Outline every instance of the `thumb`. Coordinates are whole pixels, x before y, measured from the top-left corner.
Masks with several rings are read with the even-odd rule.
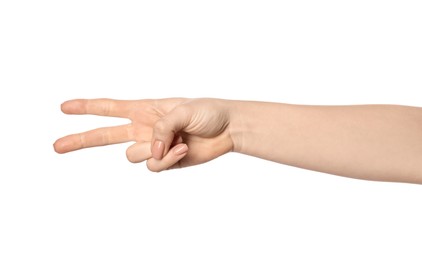
[[[169,150],[175,136],[175,134],[187,127],[190,123],[192,111],[186,106],[182,105],[177,107],[164,116],[159,120],[155,124],[153,130],[152,144],[151,149],[152,157],[155,159],[160,160],[166,155]]]

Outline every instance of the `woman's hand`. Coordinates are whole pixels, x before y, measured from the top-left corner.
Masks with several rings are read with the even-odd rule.
[[[65,102],[62,106],[63,113],[72,114],[90,114],[130,118],[133,122],[128,125],[98,129],[83,133],[71,135],[58,140],[54,145],[57,152],[63,153],[83,148],[132,141],[137,142],[127,149],[127,157],[132,162],[141,162],[147,159],[147,165],[150,170],[155,171],[204,163],[230,151],[233,151],[297,167],[355,178],[372,180],[422,183],[422,108],[389,105],[333,106],[309,106],[247,101],[233,101],[214,99],[177,99],[122,101],[101,99],[97,100],[76,100]]]
[[[118,126],[101,128],[82,133],[74,134],[61,138],[54,143],[55,152],[64,153],[84,148],[135,141],[135,143],[127,149],[127,157],[130,162],[137,163],[147,160],[147,166],[151,171],[158,172],[166,169],[184,167],[204,163],[233,150],[234,145],[230,133],[230,111],[228,101],[215,99],[194,99],[172,98],[170,99],[126,101],[119,100],[101,99],[84,100],[80,99],[68,101],[62,104],[61,109],[65,114],[90,114],[94,115],[127,118],[131,120],[130,124]]]

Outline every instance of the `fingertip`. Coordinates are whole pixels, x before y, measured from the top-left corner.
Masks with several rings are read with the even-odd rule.
[[[67,102],[63,102],[60,106],[60,109],[63,113],[64,111],[64,104]]]
[[[70,151],[70,143],[65,140],[62,138],[59,139],[54,142],[53,147],[56,153],[61,154],[62,154],[66,153]]]
[[[164,152],[165,146],[164,142],[160,140],[155,140],[151,150],[152,154],[152,157],[157,160],[161,160],[164,156]]]
[[[62,112],[66,114],[68,110],[68,103],[71,101],[66,101],[62,103],[60,107]]]
[[[143,142],[141,143],[136,143],[130,146],[126,151],[126,156],[129,162],[134,163],[139,163],[151,158],[150,143],[148,142]]]
[[[189,149],[187,145],[188,144],[181,143],[177,145],[173,148],[174,155],[175,154],[177,156],[183,155],[187,153]]]
[[[62,145],[60,141],[60,139],[58,140],[56,140],[53,145],[54,151],[59,154],[63,154],[64,152],[63,146]]]
[[[76,100],[70,100],[66,101],[61,104],[61,111],[66,114],[81,114],[82,112],[83,104],[83,100],[79,99],[74,99]]]
[[[127,149],[126,152],[126,157],[129,162],[133,163],[137,163],[136,159],[135,158],[133,153],[131,153],[130,149]]]
[[[188,146],[186,144],[182,143],[175,146],[160,160],[154,159],[156,158],[151,158],[147,160],[147,166],[150,171],[154,172],[158,172],[171,168],[180,168],[180,164],[179,161],[183,159],[187,154],[188,150]]]

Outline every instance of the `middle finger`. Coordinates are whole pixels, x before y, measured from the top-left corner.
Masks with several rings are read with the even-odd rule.
[[[69,135],[64,137],[57,140],[54,146],[57,152],[64,153],[81,149],[86,148],[120,143],[127,142],[133,140],[132,129],[131,123],[126,125],[100,128],[81,133]]]

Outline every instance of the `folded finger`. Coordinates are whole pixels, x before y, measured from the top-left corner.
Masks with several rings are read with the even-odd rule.
[[[139,142],[141,143],[136,143],[132,145],[127,149],[126,154],[128,160],[133,163],[139,163],[144,161],[152,157],[151,150],[151,142]]]
[[[127,142],[132,140],[131,131],[131,126],[129,123],[128,125],[100,128],[85,132],[71,135],[61,138],[55,142],[54,147],[57,153],[64,153],[77,150],[79,149],[120,143]]]
[[[147,164],[148,169],[154,172],[159,172],[167,169],[178,163],[181,159],[185,157],[188,152],[188,147],[186,144],[182,143],[175,146],[160,160],[159,160],[152,158],[148,159]]]

